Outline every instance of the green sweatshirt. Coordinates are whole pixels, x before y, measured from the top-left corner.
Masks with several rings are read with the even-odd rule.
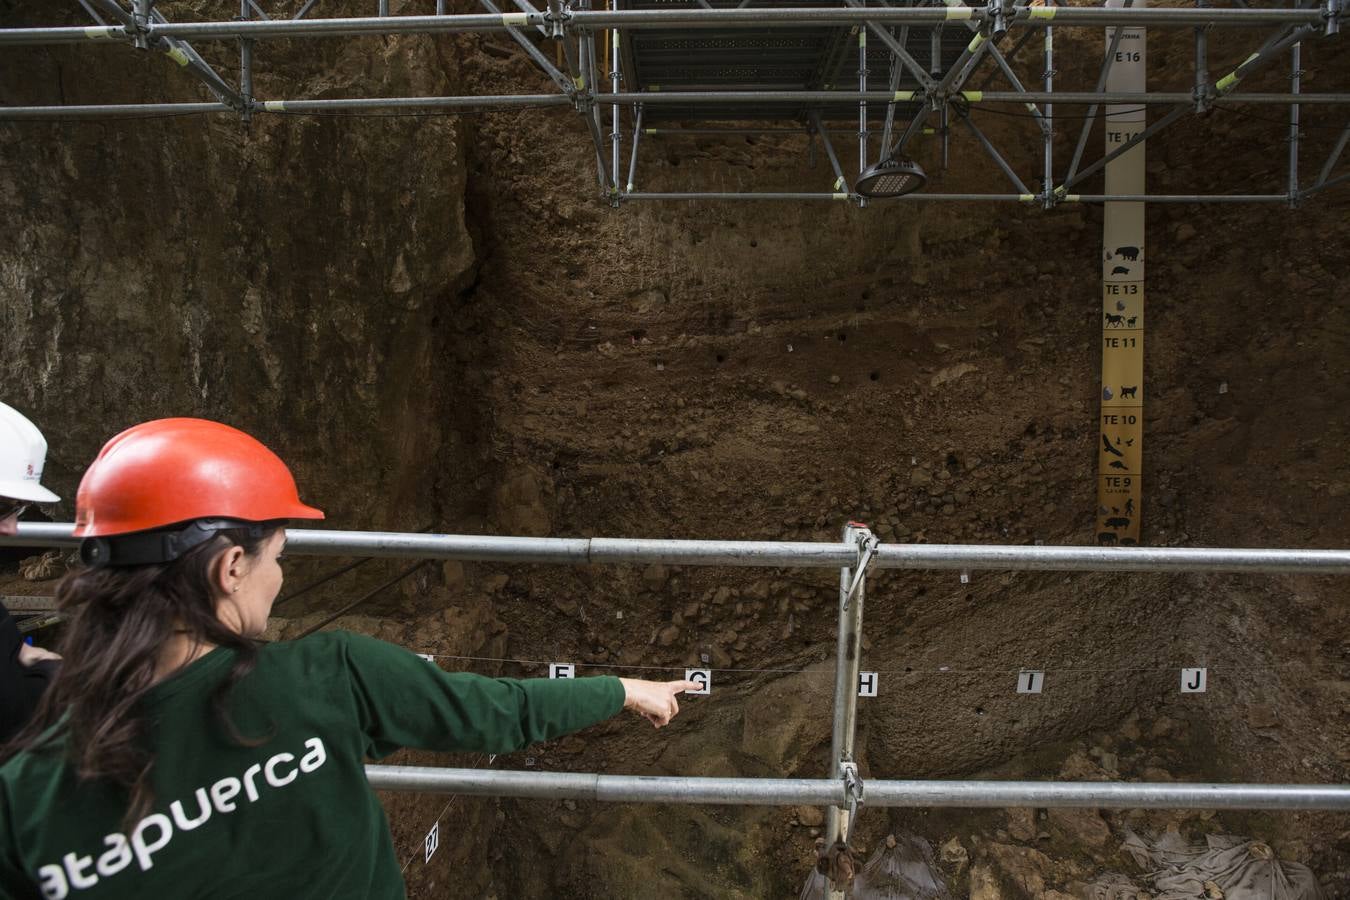
[[[156,750],[154,811],[124,831],[125,792],[105,782],[78,782],[61,753],[25,751],[0,767],[0,898],[168,898],[173,897],[402,898],[405,890],[384,812],[364,777],[363,762],[403,748],[504,753],[583,728],[618,713],[625,693],[617,678],[509,680],[445,672],[405,649],[351,633],[333,632],[261,648],[256,669],[233,689],[233,717],[243,736],[268,739],[257,747],[240,747],[229,739],[213,713],[209,695],[228,673],[234,651],[216,649],[152,689],[146,700]]]

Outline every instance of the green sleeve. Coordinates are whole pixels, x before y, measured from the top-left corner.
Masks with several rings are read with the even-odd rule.
[[[378,759],[403,747],[443,751],[505,753],[582,729],[617,714],[623,707],[624,691],[618,678],[610,676],[569,679],[494,679],[467,673],[450,673],[404,649],[363,635],[345,634],[345,660],[361,729],[368,739],[367,754]]]

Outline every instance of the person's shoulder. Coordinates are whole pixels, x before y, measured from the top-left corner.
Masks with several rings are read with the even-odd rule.
[[[313,634],[296,640],[279,640],[260,647],[259,664],[271,665],[311,667],[338,664],[346,656],[349,633],[341,631],[331,631]]]
[[[369,636],[343,630],[334,630],[314,634],[292,641],[277,641],[265,646],[262,650],[263,656],[281,660],[317,660],[326,659],[339,660],[354,654],[378,653],[396,649],[393,645]]]

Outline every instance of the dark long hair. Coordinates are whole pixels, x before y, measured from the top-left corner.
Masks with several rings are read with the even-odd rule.
[[[57,677],[42,698],[33,718],[0,753],[0,762],[27,748],[40,752],[62,744],[79,779],[107,779],[127,789],[129,803],[126,822],[133,823],[153,808],[154,796],[150,777],[155,759],[142,699],[153,686],[160,652],[175,633],[184,633],[192,651],[208,643],[236,651],[231,671],[213,695],[212,706],[230,738],[245,746],[261,743],[241,736],[227,712],[228,693],[256,665],[256,646],[249,638],[229,630],[216,617],[210,573],[211,562],[220,551],[237,545],[253,558],[276,531],[274,526],[251,538],[247,529],[224,530],[170,563],[123,567],[89,568],[70,572],[56,587],[56,606],[69,622],[58,648],[63,658]]]

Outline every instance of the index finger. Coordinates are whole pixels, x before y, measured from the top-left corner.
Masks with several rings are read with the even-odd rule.
[[[704,687],[702,682],[690,680],[684,680],[682,681],[672,682],[672,685],[678,685],[676,692],[693,691],[702,691]]]

